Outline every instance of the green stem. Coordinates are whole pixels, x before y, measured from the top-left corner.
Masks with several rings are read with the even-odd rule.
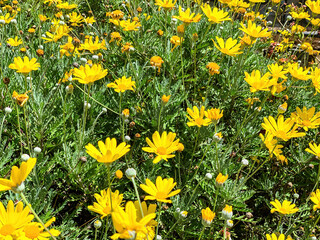
[[[204,234],[205,228],[206,227],[203,227],[199,237],[198,240],[200,240],[201,239],[203,234]]]
[[[159,228],[160,218],[162,206],[162,202],[160,202],[159,207],[157,220],[157,224],[156,233],[155,237],[157,237]]]
[[[38,221],[42,226],[50,235],[54,240],[56,240],[56,239],[51,233],[49,230],[42,221],[34,210],[31,205],[28,201],[25,196],[21,191],[20,193],[19,193],[21,197],[25,203],[29,208],[30,210]]]
[[[200,133],[200,129],[202,128],[198,127],[198,130],[196,138],[195,145],[193,149],[193,152],[192,153],[190,162],[192,163],[192,162],[194,155],[196,149],[198,144],[198,140]]]
[[[205,178],[202,179],[202,180],[198,182],[198,183],[194,189],[192,194],[187,204],[187,206],[192,202],[193,196],[194,196],[197,189],[200,184]]]
[[[3,117],[0,128],[0,141],[1,143],[2,132],[5,119],[6,115],[6,113]]]
[[[27,119],[25,107],[24,105],[23,110],[24,114],[25,130],[27,139],[27,143],[29,152],[30,157],[31,155],[31,144],[29,138]]]
[[[216,192],[215,196],[215,200],[213,208],[213,212],[215,212],[216,207],[217,199],[219,192],[219,188],[218,186]]]
[[[225,220],[224,227],[224,232],[223,230],[224,234],[224,239],[226,239],[227,233],[226,235],[227,224],[227,220]]]
[[[163,107],[164,104],[161,104],[161,107],[159,112],[158,121],[158,131],[160,135],[160,128],[161,118],[161,114]]]
[[[281,213],[280,217],[277,227],[277,231],[281,230],[280,229],[279,230],[283,216]]]
[[[182,43],[182,41],[183,37],[180,37],[180,49],[181,63],[182,78],[183,88],[184,91],[185,89],[184,77],[184,73],[183,58]]]
[[[143,209],[141,203],[137,187],[135,181],[134,177],[132,177],[131,180],[133,184],[135,191],[138,201],[141,213],[142,219],[144,216]]]
[[[22,138],[21,129],[19,117],[19,111],[18,104],[15,104],[17,113],[18,128],[19,135],[20,137],[20,144],[21,150],[21,154],[23,153],[22,142]]]

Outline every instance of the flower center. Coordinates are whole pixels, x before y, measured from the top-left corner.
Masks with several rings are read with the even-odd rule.
[[[166,155],[167,151],[167,149],[166,148],[161,146],[162,147],[158,147],[157,149],[157,153],[160,155]]]
[[[15,229],[11,224],[7,224],[3,226],[2,227],[0,230],[0,234],[4,236],[6,236],[12,234],[13,231],[14,233]]]
[[[277,132],[276,136],[282,139],[286,139],[287,137],[287,136],[286,132],[285,132],[281,130]]]
[[[103,210],[104,213],[106,214],[110,214],[111,212],[111,207],[110,206],[106,206]]]
[[[310,126],[311,125],[311,121],[309,120],[305,120],[301,123],[305,126]]]
[[[202,125],[204,120],[201,118],[197,118],[195,121],[197,125]]]
[[[119,84],[118,87],[120,90],[126,90],[127,89],[125,84]]]
[[[167,194],[163,192],[157,192],[156,195],[156,199],[163,199],[167,198]]]
[[[36,225],[28,225],[30,226],[26,226],[24,229],[24,230],[26,237],[33,239],[39,237],[40,233],[40,230],[38,226]]]

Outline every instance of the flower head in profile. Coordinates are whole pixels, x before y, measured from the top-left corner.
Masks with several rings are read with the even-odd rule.
[[[112,88],[117,92],[121,92],[122,93],[128,90],[134,91],[135,85],[135,81],[132,81],[130,76],[128,79],[126,76],[122,76],[124,77],[115,80],[115,82],[107,84],[107,87]]]
[[[119,191],[117,190],[114,192],[112,192],[109,187],[106,192],[106,190],[102,190],[99,195],[98,193],[94,194],[95,199],[96,197],[97,202],[94,202],[93,205],[88,206],[88,209],[101,215],[101,219],[109,215],[113,212],[118,211],[118,208],[121,208],[121,204],[123,199],[123,194],[119,194]]]
[[[163,8],[165,9],[163,10],[169,10],[169,11],[173,9],[174,7],[175,9],[175,5],[177,1],[178,0],[173,1],[175,0],[155,0],[155,5],[159,6],[159,10],[161,6]]]
[[[306,148],[305,151],[310,153],[316,156],[316,158],[318,158],[319,160],[320,156],[320,144],[318,145],[315,143],[309,143],[309,147],[311,148]]]
[[[253,38],[256,38],[267,37],[271,36],[271,32],[270,31],[269,33],[267,28],[263,30],[262,29],[262,28],[259,24],[257,27],[256,23],[252,23],[252,21],[250,20],[249,19],[248,24],[247,28],[243,23],[240,24],[242,28],[239,29],[241,30],[248,35]]]
[[[31,91],[27,91],[27,92],[23,94],[18,94],[15,90],[12,95],[12,98],[16,101],[19,106],[23,107],[29,98],[29,96],[27,94]]]
[[[302,137],[306,135],[306,133],[297,131],[298,126],[299,125],[295,124],[295,120],[291,118],[284,120],[284,116],[280,115],[277,120],[277,121],[271,116],[270,115],[267,119],[265,116],[264,121],[264,123],[262,123],[262,127],[268,132],[275,137],[276,137],[284,141],[287,141],[292,138],[298,137]]]
[[[218,108],[219,109],[215,108],[211,108],[213,109],[207,109],[209,110],[205,111],[205,115],[208,119],[215,124],[217,124],[219,120],[223,117],[223,109],[222,111]]]
[[[184,40],[184,38],[182,37],[176,36],[172,36],[170,39],[170,41],[173,45],[174,43],[174,46],[171,50],[172,53],[173,51],[176,47],[181,45]]]
[[[22,162],[19,169],[17,166],[13,166],[11,171],[10,180],[8,179],[0,178],[0,191],[13,190],[11,191],[20,192],[24,189],[24,185],[23,183],[34,167],[36,163],[36,158],[29,158],[26,162]]]
[[[283,201],[283,203],[280,203],[280,201],[276,199],[276,200],[271,202],[269,203],[275,207],[271,209],[271,213],[278,212],[281,214],[286,215],[295,213],[300,210],[298,208],[297,209],[295,204],[291,204],[291,202],[286,200]]]
[[[310,199],[315,205],[313,207],[313,211],[317,211],[315,210],[320,209],[320,190],[318,189],[317,188],[316,192],[312,192],[311,195]]]
[[[126,202],[125,210],[119,208],[117,212],[112,212],[112,221],[115,228],[117,232],[111,236],[111,239],[137,239],[137,237],[142,235],[144,240],[148,235],[148,231],[147,227],[150,222],[156,217],[156,213],[151,213],[146,215],[141,219],[138,220],[137,212],[140,211],[137,209],[132,201]]]
[[[162,102],[165,104],[169,102],[171,95],[163,95],[161,98]]]
[[[317,66],[315,69],[312,69],[311,78],[313,86],[314,87],[316,91],[314,95],[317,95],[315,94],[320,93],[320,70]]]
[[[202,15],[201,14],[197,14],[195,17],[195,13],[191,13],[191,11],[189,7],[186,11],[183,11],[181,6],[179,6],[179,16],[173,16],[173,18],[180,20],[186,24],[189,24],[193,22],[199,22],[200,20]]]
[[[151,56],[150,62],[151,66],[158,68],[158,73],[160,73],[160,69],[163,62],[164,63],[163,59],[161,57],[157,56],[153,56],[152,58]]]
[[[215,46],[218,50],[224,54],[231,56],[235,56],[239,54],[242,54],[242,52],[240,52],[241,46],[241,44],[236,42],[238,41],[236,40],[231,39],[233,38],[228,38],[226,42],[225,43],[223,39],[216,36],[217,43],[213,40],[212,40]]]
[[[206,209],[202,209],[201,211],[202,217],[202,224],[205,226],[210,226],[215,216],[215,214],[208,206]]]
[[[155,214],[156,212],[157,205],[155,204],[149,204],[149,206],[147,206],[147,204],[145,201],[141,202],[142,212],[143,210],[143,216],[142,215],[140,209],[139,202],[137,201],[134,202],[135,207],[138,211],[137,212],[137,221],[139,221],[144,218],[142,217],[145,216],[146,216],[150,214]],[[157,221],[153,220],[150,220],[146,225],[148,237],[147,239],[153,239],[154,239],[155,235],[155,228],[157,225]],[[136,237],[137,240],[139,240],[146,239],[145,236],[145,234],[139,233],[138,233]]]
[[[172,178],[166,179],[162,179],[162,177],[158,176],[156,180],[156,184],[155,184],[148,179],[146,179],[146,184],[140,184],[140,188],[142,188],[146,193],[151,194],[147,196],[146,195],[145,200],[155,200],[159,202],[171,203],[172,202],[169,198],[176,195],[181,191],[180,189],[173,191],[172,190],[175,186],[178,183],[174,183],[174,179]]]
[[[211,24],[216,23],[221,23],[224,21],[229,21],[231,20],[228,15],[228,12],[224,12],[224,11],[217,8],[216,7],[212,8],[211,7],[209,4],[205,4],[204,6],[201,6],[202,11],[204,12],[208,19],[208,20]]]
[[[30,72],[34,70],[38,70],[40,67],[40,63],[37,63],[37,59],[36,58],[32,58],[30,61],[26,55],[22,61],[22,58],[20,57],[15,57],[14,59],[14,63],[10,64],[9,67],[10,69],[14,69],[19,73],[21,73],[25,75],[29,74]]]
[[[291,118],[295,119],[296,122],[298,126],[303,128],[307,132],[309,128],[312,129],[318,128],[320,125],[320,112],[317,112],[315,115],[315,107],[308,109],[304,106],[302,110],[298,107],[296,108],[296,112],[291,113]]]
[[[320,14],[320,1],[316,0],[318,1],[307,0],[305,3],[309,8],[312,12],[313,13],[317,15]]]
[[[273,232],[271,236],[268,234],[266,234],[266,236],[267,240],[285,240],[286,239],[285,236],[284,234],[280,234],[277,238],[277,235],[274,233]],[[288,240],[288,237],[287,239]]]
[[[59,231],[55,229],[49,229],[50,233],[46,231],[42,225],[40,223],[36,222],[30,222],[21,229],[22,230],[18,232],[18,239],[21,240],[47,240],[51,239],[51,235],[55,237],[60,235],[60,231]],[[56,219],[55,216],[48,221],[48,222],[44,224],[47,229]]]
[[[179,139],[175,140],[176,134],[171,132],[167,133],[165,130],[162,134],[161,137],[158,131],[156,131],[152,136],[153,143],[149,138],[146,138],[146,142],[148,143],[149,147],[143,147],[142,150],[151,153],[155,153],[157,156],[153,161],[154,164],[158,163],[159,161],[163,159],[163,160],[168,161],[168,158],[172,158],[176,155],[172,154],[172,153],[178,150]]]
[[[11,200],[10,199],[7,205],[7,210],[4,206],[2,202],[0,202],[0,239],[8,240],[15,239],[16,239],[19,232],[21,230],[34,219],[34,215],[30,214],[30,210],[28,206],[27,205],[24,209],[23,204],[23,202],[19,201],[15,208],[13,201]]]
[[[228,174],[226,175],[224,175],[221,173],[220,172],[216,178],[216,183],[221,186],[221,185],[225,184],[224,183],[228,178]]]
[[[209,62],[206,66],[206,67],[209,71],[210,75],[218,74],[220,73],[219,68],[220,70],[220,66],[216,63],[212,62]]]
[[[186,124],[190,127],[191,126],[197,126],[199,127],[204,126],[208,126],[211,122],[212,121],[208,118],[204,119],[204,118],[206,114],[205,108],[203,105],[200,109],[200,112],[198,108],[199,107],[193,106],[193,110],[189,108],[187,108],[187,111],[190,116],[187,115],[187,117],[189,120],[190,121]]]
[[[227,220],[232,218],[233,214],[233,207],[229,205],[226,205],[224,209],[222,211],[222,217]]]
[[[105,77],[108,73],[108,71],[107,69],[103,69],[101,65],[97,64],[93,64],[91,67],[87,64],[84,66],[80,66],[80,68],[75,68],[73,74],[73,80],[77,80],[80,82],[78,83],[86,84],[90,84]]]
[[[99,37],[97,36],[95,37],[95,41],[93,41],[93,37],[92,36],[85,40],[85,41],[82,45],[81,43],[79,50],[86,50],[91,52],[92,53],[96,52],[97,51],[102,49],[104,50],[108,49],[104,46],[106,46],[106,44],[105,40],[101,40],[103,41],[99,42]]]
[[[288,71],[291,75],[294,78],[300,80],[306,81],[311,78],[311,75],[308,74],[310,68],[304,69],[301,67],[299,67],[298,63],[292,63],[294,64],[289,63],[288,66]]]
[[[128,145],[124,142],[123,142],[117,146],[117,143],[115,138],[110,139],[109,137],[108,137],[105,142],[105,143],[101,141],[98,142],[99,150],[89,143],[89,144],[85,146],[86,149],[88,154],[99,162],[107,164],[110,164],[123,156],[128,152],[130,151],[130,145]]]
[[[253,70],[250,74],[246,72],[245,73],[245,78],[244,80],[251,86],[250,88],[250,92],[265,91],[270,91],[270,87],[277,83],[276,79],[269,79],[270,75],[270,73],[267,73],[262,76],[259,70]]]

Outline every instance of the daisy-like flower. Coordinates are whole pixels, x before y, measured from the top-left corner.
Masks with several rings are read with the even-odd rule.
[[[246,27],[243,23],[239,24],[243,27],[239,29],[241,30],[251,37],[254,38],[258,38],[267,37],[271,36],[271,32],[270,31],[269,33],[267,28],[263,30],[262,29],[262,28],[259,24],[258,26],[250,20],[248,22],[248,26]]]
[[[154,164],[158,163],[159,161],[163,159],[163,160],[168,161],[168,158],[172,158],[176,155],[172,154],[172,153],[178,150],[179,139],[175,140],[176,134],[171,132],[167,133],[165,130],[162,134],[161,137],[158,131],[156,131],[152,136],[153,143],[149,138],[146,138],[146,142],[148,143],[149,147],[143,147],[142,150],[151,153],[155,153],[157,156],[153,161]]]
[[[320,190],[318,189],[317,188],[316,192],[312,192],[311,195],[310,200],[311,198],[311,200],[315,205],[313,207],[313,211],[317,211],[315,210],[320,209]]]
[[[124,16],[124,12],[123,12],[120,10],[116,10],[112,12],[107,12],[106,15],[108,17],[110,17],[115,20],[119,20],[123,18]]]
[[[24,226],[18,233],[18,240],[47,240],[51,239],[51,236],[55,236],[55,237],[60,235],[60,231],[59,231],[55,229],[49,229],[50,233],[47,232],[40,223],[35,222],[31,222]],[[56,220],[55,217],[52,217],[46,224],[45,222],[45,227],[47,228]]]
[[[56,7],[60,9],[65,9],[69,10],[77,8],[77,4],[69,4],[68,2],[64,2],[64,3],[57,4]]]
[[[174,46],[171,50],[172,53],[173,51],[176,47],[181,45],[184,40],[184,38],[182,37],[176,36],[172,36],[170,39],[170,43],[174,44]]]
[[[173,191],[172,190],[175,186],[178,183],[174,183],[174,179],[172,178],[166,179],[162,179],[162,177],[158,176],[156,180],[156,185],[148,179],[146,179],[146,185],[144,184],[140,184],[140,188],[150,195],[145,197],[145,200],[155,200],[159,202],[172,203],[172,202],[169,198],[176,195],[181,191],[180,189]]]
[[[291,202],[286,200],[284,200],[282,204],[281,204],[279,200],[276,199],[276,200],[269,203],[275,207],[271,209],[271,213],[278,212],[281,214],[286,215],[295,213],[300,210],[297,208],[295,204],[291,204]]]
[[[305,70],[301,67],[299,67],[298,63],[292,63],[294,64],[289,63],[288,66],[288,71],[291,75],[294,78],[300,80],[306,81],[311,78],[311,75],[308,75],[309,69],[310,68],[305,69]]]
[[[205,116],[209,119],[215,124],[217,124],[219,120],[223,117],[223,110],[221,111],[222,110],[215,108],[211,108],[213,109],[210,109],[206,111],[205,112]]]
[[[133,45],[129,42],[127,42],[123,45],[122,46],[121,51],[122,53],[126,52],[127,53],[134,50],[134,49]]]
[[[110,34],[111,40],[110,39],[109,43],[116,41],[117,44],[119,44],[119,43],[122,39],[122,38],[119,32],[113,32]]]
[[[304,11],[297,13],[299,12],[293,12],[295,11],[291,12],[290,11],[290,15],[295,19],[300,19],[298,20],[304,19],[308,19],[308,20],[310,19],[310,15],[306,12],[302,12]]]
[[[228,15],[228,12],[224,12],[224,11],[219,9],[215,7],[214,6],[213,10],[209,4],[205,4],[204,6],[201,6],[202,11],[204,12],[208,19],[208,20],[211,24],[216,23],[221,23],[224,21],[231,21],[231,20]]]
[[[161,99],[164,104],[168,103],[169,99],[170,99],[171,95],[166,96],[168,95],[163,95]]]
[[[7,41],[7,45],[8,43],[9,45],[14,47],[17,46],[21,45],[23,43],[22,39],[18,39],[17,35],[13,40],[13,38],[9,38]]]
[[[200,20],[202,15],[201,14],[197,14],[195,17],[195,13],[191,13],[191,11],[189,7],[186,11],[183,11],[181,6],[179,6],[179,16],[173,16],[173,18],[180,20],[186,24],[189,24],[193,22],[199,22]]]
[[[119,208],[117,212],[112,212],[112,218],[113,224],[117,232],[111,236],[111,239],[137,239],[137,236],[144,236],[140,239],[145,239],[148,235],[148,230],[146,226],[156,217],[156,213],[152,213],[145,215],[142,219],[138,220],[137,212],[140,211],[135,207],[134,202],[130,201],[126,203],[125,212],[123,209]]]
[[[31,91],[27,91],[27,92],[23,94],[18,94],[15,90],[12,95],[12,97],[16,102],[19,106],[23,107],[29,98],[29,96],[27,94]]]
[[[308,42],[303,42],[300,47],[300,48],[309,54],[312,55],[314,54],[314,51],[312,45]]]
[[[24,185],[23,183],[31,171],[34,167],[36,163],[36,158],[29,158],[27,162],[22,162],[19,169],[17,166],[13,166],[11,171],[10,180],[8,179],[0,178],[0,191],[2,191],[11,190],[16,192],[20,192],[24,190]]]
[[[175,6],[175,5],[177,1],[175,0],[176,1],[172,0],[155,0],[155,5],[159,6],[159,8],[161,7],[165,9],[166,10],[171,10],[176,7]]]
[[[320,69],[316,67],[315,69],[312,69],[311,77],[312,83],[316,91],[314,95],[317,95],[315,94],[320,93]]]
[[[79,14],[76,12],[71,12],[73,13],[69,14],[69,23],[71,23],[71,26],[79,26],[80,23],[84,21],[83,16]]]
[[[216,63],[212,62],[209,62],[206,66],[207,70],[208,68],[209,70],[210,75],[218,74],[220,73],[219,68],[220,70],[220,66]]]
[[[94,202],[93,205],[88,206],[88,209],[101,215],[100,219],[102,219],[111,214],[114,212],[118,211],[119,208],[121,208],[121,204],[123,199],[123,194],[119,194],[119,191],[117,190],[114,192],[112,192],[109,187],[106,192],[106,190],[102,190],[99,195],[98,193],[94,194],[95,199],[96,197],[97,202]],[[110,198],[111,195],[111,200]]]
[[[163,59],[159,56],[153,56],[152,58],[151,56],[150,62],[151,66],[157,67],[158,69],[158,73],[160,73],[160,69],[163,62],[164,63]]]
[[[22,61],[22,58],[20,57],[15,57],[14,59],[14,63],[10,64],[9,67],[10,69],[14,69],[19,73],[21,73],[25,75],[29,74],[30,72],[34,70],[38,70],[40,67],[40,63],[37,63],[37,59],[36,58],[32,58],[30,61],[26,55]]]
[[[95,53],[94,52],[102,49],[106,50],[107,48],[104,46],[106,45],[105,40],[103,40],[100,42],[99,43],[99,38],[97,35],[94,42],[93,41],[93,37],[91,37],[88,39],[86,39],[84,43],[80,45],[79,51],[80,50],[87,50],[91,52],[91,53]]]
[[[226,175],[224,175],[221,173],[220,172],[216,178],[216,183],[221,186],[221,185],[225,184],[224,183],[228,178],[228,174]]]
[[[315,107],[308,109],[304,106],[302,110],[298,107],[296,108],[296,112],[291,113],[291,118],[295,119],[295,120],[299,127],[303,127],[305,131],[308,131],[309,128],[314,129],[314,128],[318,128],[320,124],[320,112],[319,112],[315,114]]]
[[[201,211],[202,217],[202,223],[206,228],[206,226],[210,226],[211,225],[214,218],[216,214],[208,207],[206,209],[202,209]]]
[[[73,74],[73,80],[78,80],[80,83],[85,84],[89,84],[94,82],[103,78],[108,74],[108,70],[107,69],[103,69],[101,65],[97,64],[93,64],[91,68],[87,63],[85,66],[82,66],[81,64],[80,68],[75,68]]]
[[[139,29],[140,26],[141,28],[141,23],[138,21],[132,21],[132,23],[130,19],[126,20],[121,20],[119,24],[123,31],[138,31]]]
[[[285,240],[286,239],[284,234],[280,234],[278,238],[277,235],[273,233],[272,233],[271,237],[269,234],[266,234],[266,236],[267,240]]]
[[[138,201],[135,201],[134,203],[135,207],[137,210],[137,221],[138,221],[142,220],[144,215],[145,217],[146,216],[150,214],[155,214],[156,212],[157,205],[155,204],[149,204],[149,206],[147,206],[147,204],[145,201],[141,202],[142,211],[143,211],[143,217],[142,215],[141,216],[140,206]],[[155,235],[155,226],[157,226],[157,221],[153,220],[152,220],[148,222],[146,226],[148,234],[148,238],[146,239],[154,239]],[[145,239],[145,234],[138,233],[136,237],[137,240],[141,240]]]
[[[241,54],[244,52],[240,52],[241,45],[239,42],[237,45],[237,40],[233,40],[232,38],[228,38],[226,42],[225,43],[223,39],[216,36],[217,43],[212,39],[213,42],[215,46],[218,50],[224,54],[231,56],[235,56],[239,54]]]
[[[280,66],[276,63],[274,64],[272,64],[268,65],[268,69],[271,75],[271,77],[277,80],[280,78],[282,79],[286,79],[288,78],[284,75],[288,73],[288,71],[283,69],[285,68],[284,67],[280,65]]]
[[[318,0],[317,1],[307,0],[305,4],[309,7],[312,12],[313,13],[317,15],[320,14],[320,1]]]
[[[30,214],[30,210],[28,206],[27,205],[24,209],[23,206],[23,202],[19,201],[15,208],[12,200],[10,200],[7,205],[7,209],[6,210],[4,206],[1,201],[0,204],[0,239],[8,240],[15,239],[16,239],[19,230],[21,229],[33,220],[34,216],[34,215]]]
[[[224,209],[222,211],[222,217],[227,220],[232,218],[233,214],[232,208],[233,210],[232,206],[228,205],[226,205]]]
[[[198,108],[199,107],[193,106],[193,110],[189,108],[187,108],[187,111],[190,116],[190,118],[187,114],[187,119],[188,117],[189,121],[187,124],[190,128],[190,126],[197,126],[199,127],[204,126],[208,126],[211,122],[212,121],[208,118],[204,119],[205,114],[206,114],[205,108],[203,105],[200,110],[200,112]]]
[[[320,144],[318,145],[315,143],[309,143],[309,147],[311,148],[307,148],[304,150],[316,156],[316,158],[320,158]]]
[[[295,120],[291,118],[289,118],[284,121],[284,116],[280,115],[277,120],[277,123],[275,120],[272,116],[269,116],[269,118],[264,117],[264,123],[262,123],[262,127],[271,134],[275,137],[276,137],[284,141],[287,141],[292,138],[298,137],[302,137],[306,135],[306,133],[302,132],[297,132],[298,125],[296,123],[295,125]]]
[[[253,70],[250,76],[249,73],[245,72],[245,76],[247,76],[243,79],[251,86],[250,89],[251,92],[264,91],[270,91],[270,87],[276,84],[278,80],[274,79],[269,80],[270,74],[271,73],[267,73],[262,76],[259,70]]]
[[[88,154],[99,162],[107,164],[110,164],[123,156],[128,152],[130,151],[130,145],[128,145],[124,142],[123,142],[117,146],[117,142],[115,138],[110,139],[109,137],[108,137],[105,142],[105,143],[101,141],[98,142],[99,150],[96,148],[90,143],[84,147],[86,148]]]
[[[117,92],[121,92],[122,93],[128,90],[134,91],[135,85],[135,81],[133,81],[132,82],[131,77],[127,78],[124,76],[123,77],[115,80],[115,82],[107,84],[107,87],[112,88]]]

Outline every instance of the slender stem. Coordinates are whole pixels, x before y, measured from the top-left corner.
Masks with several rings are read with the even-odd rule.
[[[95,229],[95,238],[93,239],[97,240],[97,229]]]
[[[15,104],[17,113],[18,128],[19,135],[20,137],[20,144],[21,150],[21,154],[23,153],[22,142],[22,138],[21,129],[19,117],[19,111],[18,104]]]
[[[190,162],[192,163],[192,162],[194,155],[196,149],[198,144],[198,140],[200,133],[200,129],[202,128],[198,127],[198,131],[197,134],[194,148],[192,153]]]
[[[187,204],[187,206],[192,202],[193,196],[194,196],[197,189],[200,184],[205,178],[202,179],[202,180],[198,182],[198,183],[194,189],[192,194]]]
[[[280,217],[277,228],[277,231],[281,230],[280,229],[279,230],[283,216],[281,213]]]
[[[184,71],[183,58],[182,43],[182,41],[183,37],[180,37],[180,49],[181,63],[182,78],[183,88],[183,90],[185,90],[184,75]]]
[[[313,232],[313,231],[315,228],[320,219],[320,215],[319,215],[312,228],[311,232]]]
[[[199,240],[201,239],[203,234],[204,234],[205,228],[206,227],[203,227],[198,239]]]
[[[21,191],[20,193],[19,193],[21,197],[25,203],[29,208],[35,217],[42,226],[50,235],[54,240],[56,240],[56,239],[45,225],[41,219],[39,217],[32,207],[30,203],[28,201],[25,196]]]
[[[312,192],[316,189],[319,183],[320,177],[320,163],[318,166],[318,170],[317,179],[315,184],[312,190]]]
[[[1,143],[1,139],[3,127],[6,115],[6,113],[3,117],[0,128],[0,141]]]
[[[226,235],[227,224],[227,220],[225,220],[224,227],[224,232],[223,230],[224,234],[224,239],[226,239],[227,233]]]
[[[110,194],[109,198],[110,197],[111,213],[112,216],[113,209],[112,200],[112,196],[111,181],[110,182],[111,174],[111,169],[110,165],[112,164],[106,164],[107,168],[108,180],[108,185]],[[115,234],[115,229],[113,225],[113,231]],[[107,227],[106,232],[108,229]],[[108,225],[108,220],[107,223]],[[107,235],[107,233],[105,234]],[[106,237],[107,240],[107,236]]]
[[[178,218],[178,219],[171,227],[164,238],[162,239],[166,239],[169,234],[180,221],[180,218]]]
[[[159,207],[157,221],[156,236],[157,238],[159,228],[160,218],[162,206],[162,202],[160,202]]]
[[[215,200],[213,208],[213,212],[215,212],[217,200],[217,196],[218,198],[220,188],[218,186],[215,194]]]
[[[26,113],[25,106],[23,108],[24,115],[25,129],[27,139],[27,143],[29,152],[29,155],[31,155],[31,144],[29,139],[28,128]]]
[[[135,191],[138,201],[141,213],[142,219],[144,216],[143,209],[141,203],[137,187],[135,181],[134,177],[132,177],[131,180],[133,184]]]
[[[119,107],[119,120],[121,132],[122,141],[124,141],[124,126],[123,124],[124,122],[122,118],[122,105],[121,107],[122,103],[122,93],[120,92]]]
[[[216,152],[215,156],[216,154],[215,158],[216,162],[216,166],[218,170],[219,173],[220,171],[220,163],[218,157],[218,141],[215,141],[215,152]],[[217,123],[215,123],[215,134],[217,134]]]
[[[158,121],[158,131],[160,135],[160,128],[161,118],[161,114],[163,107],[164,104],[161,104],[161,107],[159,112]]]

